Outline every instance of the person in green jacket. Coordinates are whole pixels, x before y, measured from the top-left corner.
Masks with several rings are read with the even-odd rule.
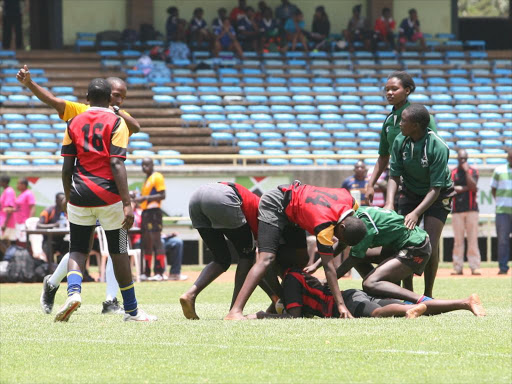
[[[395,71],[389,75],[385,87],[386,98],[389,104],[393,106],[391,113],[385,119],[381,132],[379,151],[379,156],[367,185],[365,196],[370,204],[373,200],[374,194],[374,187],[381,174],[385,171],[389,163],[392,145],[396,137],[400,132],[400,124],[402,113],[410,104],[408,100],[409,95],[413,93],[416,87],[412,76],[406,72],[402,71]],[[428,127],[435,132],[437,132],[437,128],[433,117],[431,115]]]
[[[432,297],[434,281],[436,276],[439,260],[438,246],[441,233],[447,217],[451,210],[451,199],[455,192],[448,167],[449,147],[434,131],[429,128],[430,116],[426,108],[419,104],[411,104],[402,113],[400,125],[401,131],[394,140],[391,153],[390,172],[390,178],[388,182],[386,204],[384,208],[394,211],[395,205],[395,199],[400,183],[400,177],[403,181],[398,197],[398,213],[405,217],[404,225],[412,231],[424,216],[424,229],[428,233],[432,247],[432,255],[425,269],[425,296]]]

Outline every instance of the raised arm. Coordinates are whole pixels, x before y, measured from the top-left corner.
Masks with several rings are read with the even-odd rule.
[[[55,109],[61,117],[64,113],[66,105],[66,100],[57,97],[49,91],[40,86],[31,79],[31,75],[28,66],[24,65],[23,69],[20,69],[16,76],[17,80],[23,85],[32,91],[33,94],[41,101],[51,107]]]

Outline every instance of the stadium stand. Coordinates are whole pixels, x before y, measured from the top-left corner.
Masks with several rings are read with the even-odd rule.
[[[291,159],[266,159],[265,163],[275,165],[309,165],[311,160],[299,158],[304,155],[335,155],[373,154],[378,147],[380,127],[389,110],[381,89],[391,70],[404,69],[414,74],[418,90],[409,99],[426,105],[434,116],[442,136],[453,151],[461,147],[485,154],[500,154],[510,142],[512,103],[512,64],[498,53],[485,51],[479,42],[451,42],[438,51],[394,53],[390,51],[364,52],[296,52],[250,55],[242,62],[235,59],[230,52],[221,52],[220,58],[211,58],[209,52],[195,51],[190,62],[176,62],[167,65],[170,76],[144,76],[142,71],[134,69],[134,62],[143,52],[136,49],[126,50],[110,49],[84,53],[53,51],[25,52],[2,51],[0,58],[0,77],[2,112],[0,121],[1,153],[12,157],[5,162],[11,165],[50,165],[60,161],[39,159],[27,160],[25,156],[39,151],[42,156],[57,153],[65,125],[53,111],[36,99],[16,81],[15,75],[22,62],[29,65],[34,80],[66,100],[83,101],[88,80],[95,77],[116,76],[126,79],[130,94],[123,107],[140,121],[143,131],[130,139],[129,152],[134,155],[147,155],[176,156],[184,154],[296,155]],[[76,52],[87,46],[88,36],[81,35],[77,37]],[[182,165],[184,160],[169,158],[162,162],[166,165]],[[340,164],[352,164],[354,159],[340,159]],[[334,164],[328,157],[317,163]],[[198,63],[211,69],[195,70]],[[200,158],[185,163],[205,163]],[[490,163],[500,163],[505,159],[495,158]],[[208,163],[229,161],[208,159]]]

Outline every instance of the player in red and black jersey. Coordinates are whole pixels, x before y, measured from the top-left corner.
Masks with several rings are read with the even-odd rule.
[[[341,292],[348,309],[354,318],[369,317],[400,317],[415,318],[422,315],[435,315],[457,310],[468,310],[478,317],[486,316],[486,312],[477,294],[473,294],[466,299],[452,300],[435,299],[418,304],[406,304],[401,300],[373,297],[358,289],[349,289]],[[317,278],[297,268],[286,270],[283,280],[283,302],[287,313],[280,315],[266,313],[262,311],[247,317],[251,319],[276,318],[318,317],[325,318],[335,318],[339,317],[333,296],[326,284],[322,284]]]
[[[110,255],[113,261],[115,277],[118,282],[123,298],[125,314],[124,321],[156,321],[156,317],[148,315],[138,309],[127,250],[127,231],[132,226],[134,218],[128,189],[126,171],[124,164],[129,133],[125,121],[108,108],[111,97],[111,87],[105,79],[95,79],[89,84],[87,98],[91,106],[88,110],[69,121],[61,151],[64,161],[62,169],[62,179],[67,205],[67,211],[70,224],[70,253],[68,265],[68,298],[56,315],[55,321],[68,321],[70,316],[81,304],[81,288],[86,259],[90,251],[92,237],[98,220],[105,231]]]
[[[213,254],[213,261],[205,267],[198,278],[190,289],[179,298],[185,316],[189,319],[198,319],[195,309],[195,302],[197,295],[220,275],[226,271],[231,264],[231,257],[226,238],[232,242],[239,256],[235,279],[235,284],[232,301],[232,306],[254,261],[255,251],[255,241],[258,235],[258,208],[260,197],[238,184],[225,182],[202,185],[190,198],[189,211],[193,227],[197,229],[201,237]],[[279,299],[274,293],[280,289],[276,276],[265,283],[262,287],[275,303]]]
[[[299,181],[289,185],[281,186],[264,194],[260,201],[258,218],[259,222],[259,251],[256,263],[251,270],[233,306],[226,319],[242,319],[244,306],[267,269],[274,262],[283,233],[295,233],[295,246],[302,248],[303,253],[307,253],[306,246],[305,230],[316,235],[318,249],[321,256],[328,283],[334,293],[334,297],[337,309],[343,318],[351,318],[350,313],[345,306],[337,288],[337,279],[333,259],[335,236],[339,241],[341,246],[357,244],[366,234],[366,229],[363,222],[359,219],[351,216],[358,205],[347,190],[339,188],[325,188],[308,185],[302,185]]]

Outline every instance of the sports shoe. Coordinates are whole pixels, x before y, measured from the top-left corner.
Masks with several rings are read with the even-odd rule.
[[[40,305],[44,313],[49,314],[51,313],[54,305],[55,295],[59,287],[59,286],[55,287],[48,281],[51,276],[52,275],[48,275],[44,277],[43,284],[43,289],[40,298]]]
[[[124,321],[149,322],[158,320],[157,319],[157,317],[152,315],[147,314],[143,311],[139,309],[137,315],[135,316],[125,313],[124,317]]]
[[[481,270],[479,269],[475,269],[471,271],[472,275],[478,276],[482,275]]]
[[[141,274],[139,277],[139,278],[141,282],[144,281],[148,280],[148,278],[146,274]]]
[[[113,300],[108,300],[103,302],[102,305],[103,305],[102,314],[123,314],[124,310],[117,299],[118,298],[113,298]]]
[[[449,274],[454,275],[463,275],[463,272],[461,271],[454,270]]]
[[[68,297],[64,305],[60,308],[55,317],[55,322],[67,322],[72,314],[81,306],[81,297],[79,293],[75,293]]]
[[[168,280],[175,281],[183,281],[188,279],[188,275],[180,274],[170,274],[168,278]]]
[[[498,273],[498,275],[506,275],[508,274],[508,270],[500,270]]]
[[[160,274],[155,274],[154,276],[150,277],[147,278],[148,281],[160,281],[164,280],[162,275]]]

